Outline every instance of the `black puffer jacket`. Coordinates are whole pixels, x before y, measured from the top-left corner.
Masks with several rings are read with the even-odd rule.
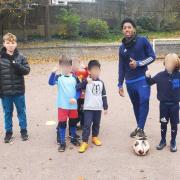
[[[6,49],[4,48],[3,48],[0,53],[0,97],[12,95],[20,95],[25,93],[25,89],[24,76],[25,75],[29,74],[30,70],[30,68],[26,58],[21,54],[19,53],[17,49],[15,51],[13,55],[11,56],[6,53]]]

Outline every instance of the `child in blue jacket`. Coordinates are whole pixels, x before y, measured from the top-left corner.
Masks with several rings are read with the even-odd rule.
[[[180,91],[180,84],[179,59],[177,55],[172,53],[168,54],[165,58],[164,64],[165,66],[165,70],[159,73],[152,78],[147,73],[147,81],[149,85],[157,84],[157,97],[160,102],[160,113],[161,133],[161,140],[158,146],[157,145],[157,150],[162,150],[166,145],[166,139],[167,125],[170,119],[171,127],[171,135],[170,150],[171,152],[175,152],[177,151],[176,142],[177,128],[178,130],[177,125],[179,122],[179,111]]]
[[[62,71],[60,75],[56,75],[57,69],[57,68],[54,69],[49,79],[49,84],[53,86],[53,85],[57,85],[58,91],[57,103],[58,111],[58,120],[59,122],[58,127],[59,137],[60,141],[59,152],[64,152],[66,148],[66,143],[65,138],[66,132],[67,120],[69,120],[70,131],[71,135],[71,143],[76,146],[77,146],[81,145],[76,137],[76,126],[78,117],[77,104],[77,100],[79,96],[79,94],[76,90],[76,86],[79,81],[76,77],[72,75],[72,60],[66,56],[62,56],[62,57],[59,62]]]

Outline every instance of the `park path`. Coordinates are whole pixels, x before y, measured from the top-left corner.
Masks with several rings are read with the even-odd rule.
[[[3,129],[3,119],[2,108],[0,108],[0,180],[180,180],[180,151],[174,154],[169,151],[169,146],[161,152],[154,149],[159,140],[160,130],[158,120],[159,115],[158,108],[158,102],[156,99],[156,91],[154,86],[152,89],[150,111],[146,127],[146,131],[149,137],[151,148],[149,155],[143,157],[139,157],[134,154],[132,150],[132,146],[133,140],[129,138],[129,134],[135,127],[135,122],[130,102],[126,92],[126,98],[119,98],[117,91],[117,61],[107,61],[102,63],[102,78],[105,82],[108,95],[109,107],[109,115],[102,117],[102,121],[100,137],[103,143],[103,147],[95,147],[91,145],[88,151],[82,155],[77,152],[78,149],[69,144],[65,153],[59,153],[57,150],[55,131],[56,125],[49,126],[45,125],[48,120],[56,121],[56,109],[55,105],[56,97],[56,88],[49,87],[47,82],[49,73],[55,64],[47,64],[31,65],[32,70],[30,75],[26,78],[27,90],[26,98],[27,102],[27,110],[29,122],[30,141],[26,142],[22,142],[20,138],[16,113],[14,113],[14,133],[15,139],[12,144],[3,144],[3,138],[4,134]],[[162,62],[155,62],[150,68],[153,74],[163,69]],[[177,140],[177,146],[180,147],[179,134]],[[169,143],[170,132],[168,128],[168,141]]]

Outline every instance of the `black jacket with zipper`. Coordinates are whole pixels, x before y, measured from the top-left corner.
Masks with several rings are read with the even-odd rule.
[[[30,68],[26,58],[21,54],[19,53],[17,49],[15,51],[13,55],[12,56],[7,54],[5,48],[3,48],[0,53],[0,97],[15,95],[23,95],[25,92],[25,88],[24,75],[25,75],[29,74],[30,70]]]

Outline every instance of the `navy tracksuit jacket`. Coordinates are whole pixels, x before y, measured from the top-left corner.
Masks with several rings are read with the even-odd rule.
[[[155,55],[151,45],[148,40],[144,37],[140,36],[136,36],[136,41],[134,45],[130,47],[126,47],[125,44],[121,44],[119,51],[119,85],[118,83],[119,89],[123,84],[125,78],[126,80],[127,90],[131,100],[133,107],[137,123],[137,126],[142,129],[144,129],[145,124],[149,109],[149,105],[150,87],[146,82],[145,73],[148,68],[146,67],[150,64],[156,59]],[[137,65],[136,69],[131,69],[129,65],[130,61],[130,57],[131,58],[137,61]]]
[[[147,81],[149,85],[157,84],[157,97],[160,102],[160,122],[168,123],[168,122],[170,118],[171,124],[178,124],[179,122],[179,110],[180,92],[180,72],[178,71],[176,71],[171,74],[169,73],[166,70],[159,73],[152,78],[151,77],[147,77]]]

